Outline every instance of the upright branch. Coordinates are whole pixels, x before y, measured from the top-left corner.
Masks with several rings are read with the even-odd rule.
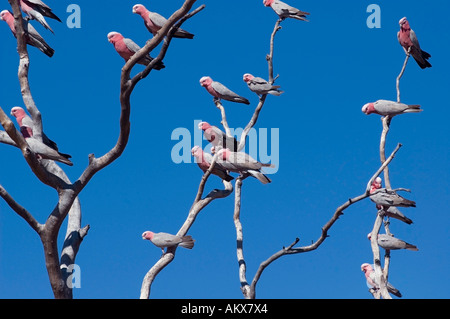
[[[407,51],[405,50],[406,55],[404,63],[402,67],[401,71],[396,80],[397,99],[398,104],[399,103],[401,102],[400,93],[400,80],[402,77],[406,68],[410,55],[411,47],[409,47]]]
[[[253,128],[257,121],[260,113],[264,105],[267,95],[268,94],[263,94],[260,98],[257,106],[250,120],[244,129],[239,140],[238,151],[241,151],[245,146],[245,141],[249,131]],[[274,79],[273,72],[274,47],[274,41],[276,34],[281,28],[280,23],[284,20],[278,19],[271,34],[270,43],[270,49],[269,53],[266,57],[267,63],[268,61],[269,78],[268,82],[273,85],[276,79],[275,77]]]

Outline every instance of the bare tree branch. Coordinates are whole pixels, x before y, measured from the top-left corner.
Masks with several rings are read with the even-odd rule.
[[[301,247],[293,248],[299,242],[298,238],[290,245],[282,249],[268,258],[268,259],[261,263],[254,277],[248,294],[246,298],[254,299],[256,295],[256,286],[265,268],[271,264],[272,262],[285,255],[289,255],[308,252],[315,250],[323,243],[328,236],[328,232],[341,215],[342,216],[345,209],[346,209],[355,203],[360,201],[370,196],[370,194],[367,190],[362,194],[350,199],[342,205],[338,207],[331,218],[322,228],[321,236],[315,242],[310,245]],[[396,153],[400,149],[401,145],[400,143],[386,161],[369,180],[374,180],[394,158]]]
[[[34,230],[39,234],[42,231],[43,225],[38,222],[37,221],[26,209],[15,201],[12,197],[4,188],[0,183],[0,195],[11,208],[15,212],[27,222],[31,227]]]
[[[410,55],[411,47],[409,47],[407,51],[405,49],[406,57],[403,66],[400,73],[397,78],[396,81],[397,98],[397,102],[399,103],[401,102],[400,93],[400,80],[402,77],[406,68]]]

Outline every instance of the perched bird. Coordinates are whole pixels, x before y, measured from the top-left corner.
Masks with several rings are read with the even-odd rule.
[[[267,7],[270,6],[275,12],[279,17],[280,19],[291,18],[304,21],[308,21],[306,18],[307,15],[310,15],[310,13],[301,11],[281,1],[277,0],[263,0],[263,4]]]
[[[179,236],[166,233],[162,232],[156,233],[149,231],[145,231],[142,235],[143,240],[149,240],[156,246],[162,249],[164,255],[164,248],[178,245],[185,248],[192,249],[194,246],[194,239],[190,236]]]
[[[50,147],[45,144],[32,136],[29,135],[29,131],[24,125],[20,129],[22,135],[25,139],[28,145],[33,152],[43,159],[47,159],[57,161],[68,165],[73,167],[73,163],[70,160],[71,156],[67,154],[61,153]]]
[[[250,90],[254,92],[259,95],[269,94],[277,96],[281,96],[280,95],[285,92],[279,90],[280,86],[276,86],[272,85],[268,82],[262,78],[258,77],[255,77],[251,74],[247,73],[243,75],[243,81],[246,82]]]
[[[375,272],[373,268],[370,264],[366,263],[365,263],[361,265],[361,271],[363,271],[365,275],[368,285],[369,285],[375,289],[379,289],[380,288],[380,284],[375,276]],[[388,282],[386,284],[387,291],[400,298],[402,295],[398,289],[397,289]]]
[[[427,61],[431,56],[430,54],[422,50],[419,44],[419,42],[415,33],[410,27],[409,23],[406,16],[399,21],[400,29],[397,35],[399,43],[403,47],[406,53],[410,48],[410,53],[421,68],[424,69],[433,66]]]
[[[138,14],[143,18],[145,26],[147,27],[148,31],[154,35],[164,26],[167,21],[168,20],[156,12],[152,12],[147,9],[141,4],[137,4],[133,6],[132,12]],[[178,38],[182,38],[193,39],[194,35],[180,28],[174,33],[173,37]]]
[[[135,53],[141,49],[135,42],[128,38],[124,38],[121,33],[115,32],[110,32],[107,36],[109,42],[113,44],[116,50],[123,59],[127,62]],[[146,55],[136,63],[141,64],[146,66],[154,59],[150,55]],[[159,70],[166,67],[161,60],[159,63],[154,66],[154,69]]]
[[[29,22],[23,19],[23,25],[27,44],[28,44],[37,48],[42,52],[48,56],[52,57],[54,53],[54,49],[53,49],[47,44],[43,38],[35,29]],[[0,14],[0,19],[6,22],[10,28],[14,36],[16,37],[16,32],[14,22],[14,18],[11,12],[7,10],[3,10]]]
[[[222,84],[220,82],[214,81],[209,76],[205,76],[200,79],[200,85],[204,87],[215,99],[221,99],[233,102],[242,103],[249,105],[251,103],[247,99],[242,97],[230,90]]]
[[[197,127],[204,132],[204,137],[215,147],[219,146],[222,148],[227,148],[234,151],[237,151],[238,145],[238,141],[233,137],[227,135],[216,126],[212,126],[207,122],[200,122]]]
[[[370,191],[370,199],[375,203],[387,209],[391,206],[402,207],[416,207],[416,202],[406,199],[399,195],[393,190],[389,190],[385,188],[381,188],[381,178],[377,177],[373,182]]]
[[[256,178],[262,183],[265,184],[272,182],[268,177],[261,172],[261,167],[274,167],[274,165],[261,163],[254,159],[249,155],[243,152],[232,152],[226,148],[218,151],[218,161],[223,167],[229,171],[238,173],[243,174],[247,173]]]
[[[203,151],[199,146],[194,146],[191,151],[191,154],[197,159],[197,163],[200,169],[204,172],[205,172],[209,169],[210,165],[212,162],[212,158],[211,154],[204,152]],[[213,169],[211,173],[219,177],[224,180],[228,181],[228,182],[234,179],[235,178],[230,175],[229,175],[227,171],[220,163],[216,162]]]
[[[26,14],[29,19],[33,19],[37,21],[41,24],[47,29],[54,33],[53,31],[46,21],[44,17],[48,17],[56,20],[60,22],[62,21],[53,13],[51,8],[46,5],[46,4],[39,0],[20,0],[19,5],[20,3],[21,10]]]
[[[362,108],[362,112],[368,115],[374,113],[385,116],[389,115],[390,116],[394,116],[399,114],[410,113],[418,113],[423,111],[420,105],[408,105],[392,101],[384,100],[379,100],[375,102],[365,104]]]
[[[402,221],[407,224],[412,224],[413,222],[413,221],[404,215],[398,208],[394,206],[390,206],[385,212],[385,215],[391,218],[393,218]],[[379,210],[381,207],[380,205]]]
[[[18,124],[20,128],[25,127],[25,130],[27,130],[27,134],[31,137],[35,135],[34,131],[34,127],[35,127],[34,123],[30,116],[28,116],[23,108],[19,107],[16,106],[11,109],[11,115],[15,117]],[[56,143],[48,138],[45,134],[46,133],[42,133],[42,137],[43,143],[52,148],[58,151],[58,148]]]
[[[418,248],[414,245],[408,243],[404,241],[389,235],[385,234],[378,234],[377,241],[378,245],[383,248],[389,250],[393,250],[406,249],[414,251],[418,251]],[[370,241],[371,239],[371,234],[370,232],[367,236]]]

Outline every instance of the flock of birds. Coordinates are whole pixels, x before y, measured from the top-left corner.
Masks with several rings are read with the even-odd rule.
[[[252,176],[264,184],[271,183],[270,179],[260,170],[264,167],[272,167],[272,165],[259,162],[243,152],[238,151],[239,143],[235,138],[227,135],[217,127],[202,121],[197,127],[203,132],[206,139],[213,145],[211,153],[217,152],[217,160],[211,173],[228,182],[235,178],[229,174],[234,171],[242,176]],[[40,158],[53,160],[69,165],[73,165],[68,154],[60,153],[55,142],[49,139],[44,133],[38,138],[33,121],[21,107],[13,107],[10,114],[15,117],[23,136],[34,153]],[[44,17],[46,17],[62,22],[46,4],[39,0],[20,0],[20,7],[25,16],[23,23],[27,44],[37,48],[49,57],[53,57],[54,51],[30,23],[30,20],[35,20],[54,33]],[[401,213],[397,207],[415,207],[415,202],[403,198],[394,191],[383,188],[381,178],[377,177],[371,185],[370,198],[377,206],[385,211],[386,216],[411,224],[412,220]],[[432,56],[421,49],[416,35],[406,18],[402,18],[399,22],[398,40],[407,55],[411,55],[422,69],[432,67],[428,60]],[[420,105],[411,105],[385,100],[364,104],[362,111],[366,114],[374,113],[384,116],[395,116],[400,114],[422,112]],[[179,246],[191,249],[195,244],[191,236],[179,236],[162,232],[158,233],[147,231],[142,234],[142,238],[150,241],[164,252],[165,247]],[[208,75],[200,78],[200,83],[216,100],[225,100],[238,103],[250,104],[249,100],[235,93],[219,82],[213,80]],[[140,48],[133,40],[123,37],[119,32],[109,32],[107,37],[122,58],[127,62]],[[132,12],[141,16],[148,31],[154,35],[162,28],[167,21],[162,15],[150,11],[141,4],[137,4],[132,7]],[[305,21],[309,13],[297,9],[279,0],[264,0],[262,4],[273,9],[280,19],[290,18]],[[243,78],[250,90],[261,96],[267,94],[278,96],[283,93],[280,88],[259,77],[246,73]],[[405,249],[417,251],[417,247],[404,241],[385,234],[378,234],[377,242],[380,247],[389,250]],[[191,151],[203,173],[209,169],[214,156],[203,151],[200,146],[194,146]],[[371,264],[364,263],[361,267],[370,286],[376,289],[380,287]],[[4,9],[0,14],[0,19],[6,22],[16,37],[13,13]],[[180,28],[173,34],[175,38],[194,39],[194,34]],[[147,66],[153,59],[150,55],[146,55],[138,63]],[[388,282],[388,291],[401,298],[401,293]],[[161,61],[153,67],[157,70],[163,69],[165,65]]]

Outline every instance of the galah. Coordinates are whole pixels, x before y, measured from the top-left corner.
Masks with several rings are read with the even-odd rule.
[[[370,200],[386,209],[391,206],[402,207],[416,207],[416,202],[406,199],[399,195],[393,190],[389,190],[385,188],[381,188],[381,178],[377,177],[374,181],[371,186],[370,193]]]
[[[238,141],[233,137],[231,137],[226,134],[217,127],[216,126],[212,126],[207,122],[200,122],[197,127],[204,132],[204,137],[214,146],[218,149],[217,147],[220,146],[220,148],[227,148],[234,151],[237,151],[238,145]]]
[[[275,12],[279,17],[280,19],[291,18],[304,21],[308,21],[306,18],[307,15],[310,15],[310,13],[301,11],[281,1],[277,0],[263,0],[263,4],[267,7],[270,6]]]
[[[68,165],[73,167],[73,163],[68,159],[72,157],[67,154],[61,153],[50,147],[45,144],[32,136],[29,135],[29,130],[23,125],[20,130],[28,145],[33,152],[43,159],[47,159],[57,161]]]
[[[393,116],[406,113],[418,113],[423,111],[420,105],[409,105],[392,101],[386,100],[378,100],[378,101],[370,103],[365,104],[362,108],[362,112],[368,115],[373,113],[385,116],[390,115],[388,116]]]
[[[389,235],[385,234],[378,234],[377,241],[378,245],[383,248],[389,250],[394,250],[405,249],[414,251],[418,251],[418,248],[414,245],[408,243],[404,241]],[[371,234],[370,232],[367,236],[370,241],[371,239]]]
[[[20,128],[25,127],[25,130],[27,130],[27,134],[31,137],[35,135],[34,128],[35,126],[33,121],[30,116],[28,116],[23,108],[19,107],[13,107],[11,110],[11,115],[15,117],[18,124]],[[52,148],[58,151],[58,148],[56,143],[48,138],[45,134],[46,133],[42,132],[42,139],[43,143]]]
[[[200,85],[204,87],[215,99],[221,99],[233,102],[241,103],[249,105],[250,103],[246,98],[242,97],[235,93],[219,82],[212,80],[210,76],[205,76],[200,79]]]
[[[259,95],[269,94],[277,96],[281,96],[280,95],[285,92],[279,90],[280,86],[271,85],[270,83],[262,78],[258,77],[255,77],[251,74],[247,73],[243,75],[243,79],[247,84],[250,90],[254,92]]]
[[[133,6],[132,12],[140,15],[143,19],[145,25],[149,32],[154,35],[167,23],[167,19],[162,16],[158,13],[149,11],[146,7],[141,4],[137,4]],[[193,39],[194,35],[178,27],[178,30],[174,33],[173,37],[178,38],[182,38]]]
[[[44,17],[48,17],[56,20],[60,22],[62,21],[53,13],[51,8],[46,5],[46,4],[39,0],[20,0],[19,5],[20,3],[21,10],[27,15],[29,19],[33,19],[37,21],[41,24],[47,29],[54,33],[53,31],[46,21]]]
[[[410,53],[421,68],[424,69],[433,66],[427,60],[432,56],[430,54],[422,50],[419,44],[419,42],[415,33],[410,27],[409,23],[406,17],[399,20],[400,30],[397,35],[399,43],[403,47],[406,53],[410,48]]]
[[[407,224],[412,224],[413,222],[413,221],[404,215],[398,208],[394,206],[390,206],[385,212],[385,215],[391,218],[393,218],[404,222]],[[382,206],[378,207],[380,209],[381,207]]]
[[[366,263],[365,263],[361,265],[361,271],[363,271],[368,284],[369,285],[375,289],[379,289],[380,288],[380,284],[375,275],[375,272],[373,268],[370,264]],[[386,287],[388,291],[389,292],[398,297],[402,297],[402,295],[398,289],[397,289],[388,282],[386,282]]]
[[[266,184],[272,182],[269,178],[261,172],[261,167],[274,167],[274,165],[261,163],[254,159],[249,155],[243,152],[233,152],[226,148],[218,151],[218,161],[223,167],[229,171],[238,173],[243,174],[249,174],[254,177],[258,179],[261,183]]]
[[[116,50],[123,59],[127,62],[135,53],[141,49],[134,41],[128,38],[124,38],[123,35],[117,32],[110,32],[107,36],[109,42],[113,44]],[[136,63],[141,64],[146,66],[154,59],[150,55],[146,55]],[[161,60],[159,63],[154,66],[154,70],[160,70],[166,67]]]
[[[190,235],[184,236],[180,236],[174,235],[167,233],[162,232],[156,233],[149,231],[145,231],[142,235],[143,240],[149,240],[156,246],[162,249],[164,255],[164,249],[167,247],[177,246],[178,245],[185,248],[192,249],[194,246],[194,239]]]
[[[191,151],[191,153],[197,160],[197,164],[202,171],[205,172],[210,168],[210,164],[212,163],[212,158],[211,154],[205,152],[198,146],[194,146]],[[228,182],[234,179],[235,178],[230,175],[229,175],[226,169],[216,161],[215,165],[211,172],[213,174]]]
[[[35,29],[29,22],[23,19],[23,25],[27,44],[28,44],[37,48],[42,52],[48,56],[52,57],[54,53],[54,49],[53,49],[47,44],[43,38]],[[14,18],[11,12],[7,10],[3,10],[0,14],[0,19],[6,22],[10,28],[14,36],[16,37],[16,32],[14,24]]]

